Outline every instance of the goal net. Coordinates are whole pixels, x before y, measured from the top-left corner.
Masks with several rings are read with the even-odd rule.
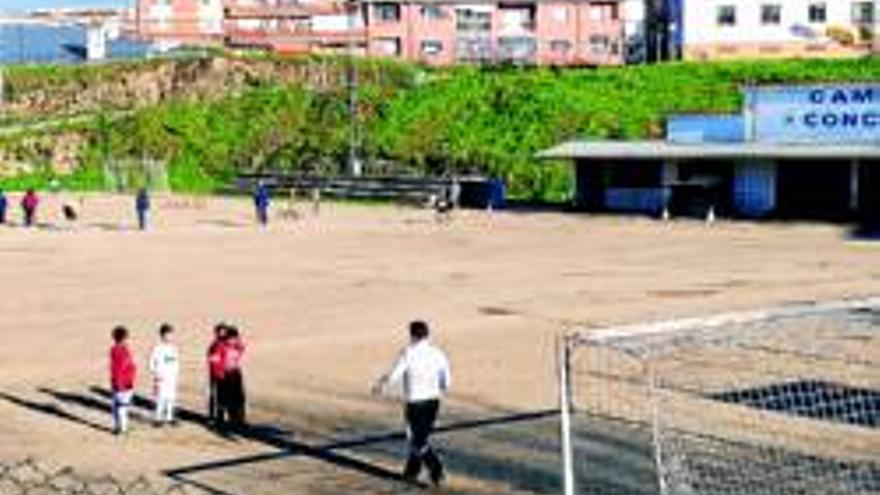
[[[114,192],[131,192],[143,188],[156,191],[165,192],[170,190],[169,181],[166,164],[164,161],[144,157],[139,159],[131,158],[107,160],[104,165],[104,180],[106,190]]]
[[[880,494],[880,298],[782,307],[766,311],[572,332],[560,347],[560,392],[562,411],[563,478],[567,493],[630,495],[634,494],[818,494]]]

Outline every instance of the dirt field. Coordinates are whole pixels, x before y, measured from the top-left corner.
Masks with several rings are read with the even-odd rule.
[[[85,197],[79,223],[66,224],[58,218],[58,198],[47,198],[42,219],[51,224],[35,230],[0,228],[0,275],[7,296],[0,300],[0,459],[16,459],[30,455],[87,472],[132,476],[143,473],[159,479],[164,470],[267,453],[259,462],[232,463],[184,472],[186,479],[209,485],[217,493],[402,493],[409,489],[389,479],[401,462],[400,429],[399,408],[393,400],[369,397],[369,387],[405,342],[405,324],[415,317],[429,320],[452,361],[455,387],[441,418],[451,429],[437,437],[452,468],[448,492],[507,493],[557,490],[553,417],[520,416],[556,408],[554,341],[558,334],[577,325],[595,325],[763,306],[773,303],[880,294],[880,243],[850,240],[844,228],[819,225],[675,222],[665,224],[645,219],[552,214],[463,212],[449,225],[437,225],[429,212],[391,207],[326,205],[317,217],[305,211],[298,221],[277,221],[264,230],[253,225],[250,204],[243,200],[155,198],[155,227],[147,233],[135,232],[131,198]],[[105,388],[109,330],[115,323],[129,324],[142,371],[160,321],[175,323],[183,359],[182,402],[187,409],[203,411],[205,383],[203,356],[213,323],[221,319],[239,323],[247,340],[246,373],[251,421],[261,426],[257,438],[224,439],[189,420],[175,430],[156,430],[138,423],[131,437],[120,441],[103,430],[110,424],[100,388]],[[139,393],[149,394],[147,375],[141,375]]]

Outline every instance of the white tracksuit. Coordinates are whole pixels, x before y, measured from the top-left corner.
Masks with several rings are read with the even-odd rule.
[[[154,390],[156,403],[155,418],[157,422],[171,422],[174,418],[174,411],[177,393],[177,385],[179,373],[179,361],[177,349],[173,344],[163,342],[154,347],[150,357],[149,368],[153,376],[155,386]]]

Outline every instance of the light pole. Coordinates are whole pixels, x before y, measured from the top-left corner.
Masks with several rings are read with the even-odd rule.
[[[347,166],[349,175],[356,177],[362,175],[362,164],[360,154],[360,136],[358,104],[358,79],[357,68],[355,59],[356,55],[357,43],[356,31],[358,27],[357,19],[360,9],[360,4],[358,0],[349,0],[347,4],[349,13],[348,18],[349,35],[348,46],[348,64],[347,71],[349,118],[349,141]]]
[[[872,51],[874,56],[880,55],[880,0],[874,0],[872,7],[872,15],[871,19],[872,25]]]

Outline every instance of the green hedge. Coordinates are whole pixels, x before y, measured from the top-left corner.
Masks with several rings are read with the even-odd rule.
[[[672,113],[738,112],[741,105],[740,87],[747,84],[778,84],[880,80],[880,59],[838,61],[751,62],[699,64],[683,63],[590,70],[518,69],[483,70],[474,68],[432,69],[367,61],[359,62],[359,71],[373,71],[360,89],[360,112],[364,134],[364,151],[369,159],[389,159],[420,173],[473,172],[506,178],[512,195],[532,199],[562,199],[571,188],[570,166],[535,162],[533,153],[567,139],[578,137],[629,139],[662,136],[666,117]],[[345,159],[348,140],[347,96],[344,87],[320,93],[295,86],[262,85],[212,102],[173,102],[143,110],[113,125],[96,125],[92,131],[85,167],[97,167],[103,156],[146,156],[168,160],[172,186],[185,190],[206,190],[229,180],[238,171],[267,166],[301,171],[307,168],[324,172],[336,170]]]

